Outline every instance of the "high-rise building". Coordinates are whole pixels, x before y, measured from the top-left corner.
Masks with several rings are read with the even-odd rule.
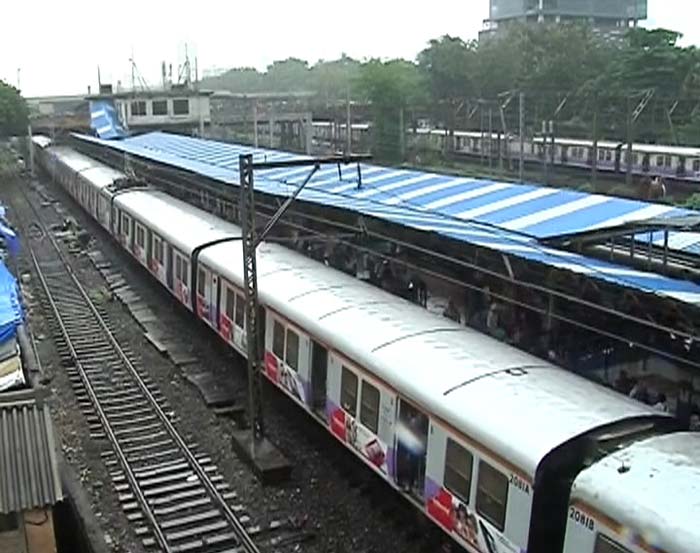
[[[498,34],[514,23],[556,23],[579,22],[586,23],[603,32],[621,31],[631,26],[636,26],[639,21],[647,18],[647,0],[490,0],[490,11],[480,38],[486,38]]]

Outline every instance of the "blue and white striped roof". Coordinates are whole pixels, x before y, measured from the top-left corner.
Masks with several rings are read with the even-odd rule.
[[[667,206],[530,185],[521,185],[362,164],[362,186],[358,187],[356,170],[353,166],[343,167],[341,179],[335,166],[322,167],[299,196],[302,200],[345,209],[417,229],[438,233],[462,241],[637,289],[700,305],[700,285],[634,269],[542,245],[540,239],[618,225],[650,218],[681,216],[692,212]],[[78,138],[205,176],[230,185],[237,185],[239,176],[238,162],[240,154],[253,153],[255,161],[299,159],[299,155],[163,133],[155,132],[116,141],[110,141],[84,136]],[[274,195],[289,196],[309,173],[309,167],[296,167],[257,172],[255,178],[256,189]]]

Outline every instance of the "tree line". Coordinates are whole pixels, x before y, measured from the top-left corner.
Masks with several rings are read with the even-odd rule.
[[[26,103],[17,89],[0,79],[0,137],[6,137],[26,134],[28,121],[28,109]]]
[[[385,159],[398,158],[401,146],[401,128],[423,118],[448,129],[484,130],[486,111],[491,118],[494,129],[517,134],[519,123],[519,98],[524,95],[526,133],[532,135],[540,131],[543,121],[553,121],[557,135],[590,138],[594,132],[602,138],[676,144],[700,144],[700,50],[679,45],[680,33],[664,30],[630,29],[618,39],[611,39],[584,25],[514,26],[504,37],[480,42],[445,36],[431,40],[415,60],[397,59],[388,60],[374,59],[360,61],[343,55],[340,59],[313,64],[296,58],[273,62],[264,73],[251,68],[238,68],[204,81],[205,87],[229,89],[236,92],[305,91],[314,93],[313,111],[341,105],[349,99],[367,104],[373,124],[374,154]]]

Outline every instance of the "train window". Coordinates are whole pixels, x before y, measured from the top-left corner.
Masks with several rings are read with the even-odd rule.
[[[599,150],[598,155],[599,162],[600,161],[604,161],[605,159],[605,151],[603,150]]]
[[[356,416],[357,406],[358,378],[355,374],[346,367],[342,366],[341,389],[341,407],[352,416]]]
[[[128,236],[130,235],[130,219],[126,214],[122,214],[122,233]]]
[[[153,254],[156,260],[162,265],[164,260],[163,249],[163,242],[158,236],[154,235],[153,238]]]
[[[181,260],[179,256],[175,254],[175,275],[177,280],[181,280],[182,271]]]
[[[152,103],[152,112],[154,116],[168,115],[168,109],[167,100],[154,100]]]
[[[657,167],[659,167],[663,166],[663,156],[656,156],[656,163]]]
[[[668,155],[664,156],[664,165],[667,167],[671,167],[672,165],[672,157]]]
[[[181,280],[184,285],[188,285],[189,281],[188,266],[188,262],[183,259],[182,262],[182,269]]]
[[[700,160],[693,160],[693,171],[697,173],[698,172],[700,172]]]
[[[496,469],[484,461],[480,461],[477,488],[477,495],[476,502],[477,512],[484,517],[501,531],[504,531],[506,513],[508,489],[508,478]]]
[[[173,115],[185,115],[189,114],[189,99],[185,98],[186,99],[173,99]]]
[[[273,352],[276,357],[280,359],[284,359],[284,354],[285,334],[283,325],[279,321],[275,320],[273,330]]]
[[[461,499],[464,503],[468,504],[471,490],[471,480],[473,465],[473,457],[470,452],[450,438],[447,441],[445,466],[444,483],[444,487]]]
[[[379,403],[380,405],[380,393],[378,389],[366,381],[362,381],[362,385],[360,407],[360,420],[363,425],[374,433],[378,433]]]
[[[132,101],[130,106],[131,108],[131,117],[138,116],[147,116],[146,101]]]
[[[145,233],[144,229],[140,225],[136,225],[136,241],[139,247],[144,248],[145,246]]]
[[[199,296],[204,296],[205,294],[206,275],[205,271],[201,268],[198,269],[197,284],[197,288]]]
[[[594,553],[631,553],[631,551],[604,535],[598,533],[596,540],[594,549]]]
[[[298,370],[299,350],[299,336],[295,332],[290,329],[287,329],[285,363],[291,368],[296,371]]]
[[[245,312],[245,300],[244,296],[240,294],[236,294],[235,317],[235,324],[240,328],[244,328]]]
[[[226,301],[225,312],[228,319],[232,321],[234,317],[234,307],[235,295],[231,288],[226,287]]]
[[[606,161],[612,161],[612,152],[608,150],[605,154],[606,158]]]

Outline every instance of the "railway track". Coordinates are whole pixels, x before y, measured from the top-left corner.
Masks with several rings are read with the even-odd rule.
[[[145,548],[170,553],[259,553],[259,549],[253,539],[259,528],[251,526],[249,518],[209,457],[197,450],[197,444],[187,443],[174,426],[175,416],[166,401],[140,367],[133,352],[119,344],[109,321],[76,276],[54,237],[41,221],[40,215],[25,194],[21,206],[14,204],[18,220],[22,222],[25,246],[44,293],[44,306],[53,319],[51,324],[63,365],[68,373],[80,404],[86,412],[93,437],[107,439],[112,450],[105,455],[115,489],[126,515]]]

